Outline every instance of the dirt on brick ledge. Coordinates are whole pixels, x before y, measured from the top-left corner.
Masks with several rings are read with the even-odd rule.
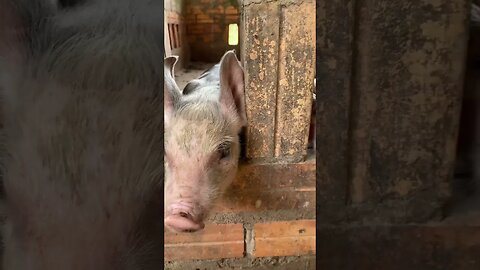
[[[203,270],[226,269],[238,269],[261,270],[273,269],[280,270],[289,270],[293,269],[298,270],[312,270],[316,269],[315,256],[302,256],[298,257],[275,257],[253,258],[239,258],[215,260],[202,260],[179,262],[180,261],[172,262],[165,262],[165,270]]]

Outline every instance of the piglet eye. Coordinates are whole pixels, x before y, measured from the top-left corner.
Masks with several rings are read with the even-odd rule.
[[[219,155],[220,159],[224,159],[229,157],[231,152],[231,147],[230,143],[221,143],[217,149],[217,151]]]

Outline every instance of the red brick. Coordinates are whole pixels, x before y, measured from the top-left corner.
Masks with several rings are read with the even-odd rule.
[[[297,221],[291,221],[255,224],[254,228],[255,242],[254,256],[258,257],[275,256],[295,256],[315,254],[315,229],[316,220],[299,220]]]
[[[242,224],[206,224],[206,227],[201,231],[193,233],[177,233],[165,232],[164,237],[165,248],[164,255],[165,261],[203,259],[216,259],[242,257],[244,256],[244,230]]]
[[[200,14],[196,15],[197,24],[198,23],[214,23],[213,19],[207,15],[203,14]]]
[[[232,6],[230,6],[225,9],[225,14],[235,14],[235,15],[239,13],[238,9]]]

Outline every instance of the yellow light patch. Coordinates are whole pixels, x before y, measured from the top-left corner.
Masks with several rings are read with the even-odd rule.
[[[238,31],[238,24],[229,24],[229,28],[228,43],[230,45],[238,45],[238,38],[239,40]]]

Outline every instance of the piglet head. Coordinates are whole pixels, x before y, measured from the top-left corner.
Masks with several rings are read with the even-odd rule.
[[[218,83],[211,84],[218,88],[217,95],[213,98],[203,98],[203,92],[196,99],[181,93],[173,78],[174,68],[177,58],[171,57],[165,59],[164,107],[165,118],[165,225],[167,229],[177,232],[189,232],[203,229],[204,221],[213,205],[231,183],[235,176],[237,169],[240,152],[239,138],[238,134],[246,122],[244,98],[244,76],[242,68],[233,51],[229,51],[222,58],[218,72]]]

